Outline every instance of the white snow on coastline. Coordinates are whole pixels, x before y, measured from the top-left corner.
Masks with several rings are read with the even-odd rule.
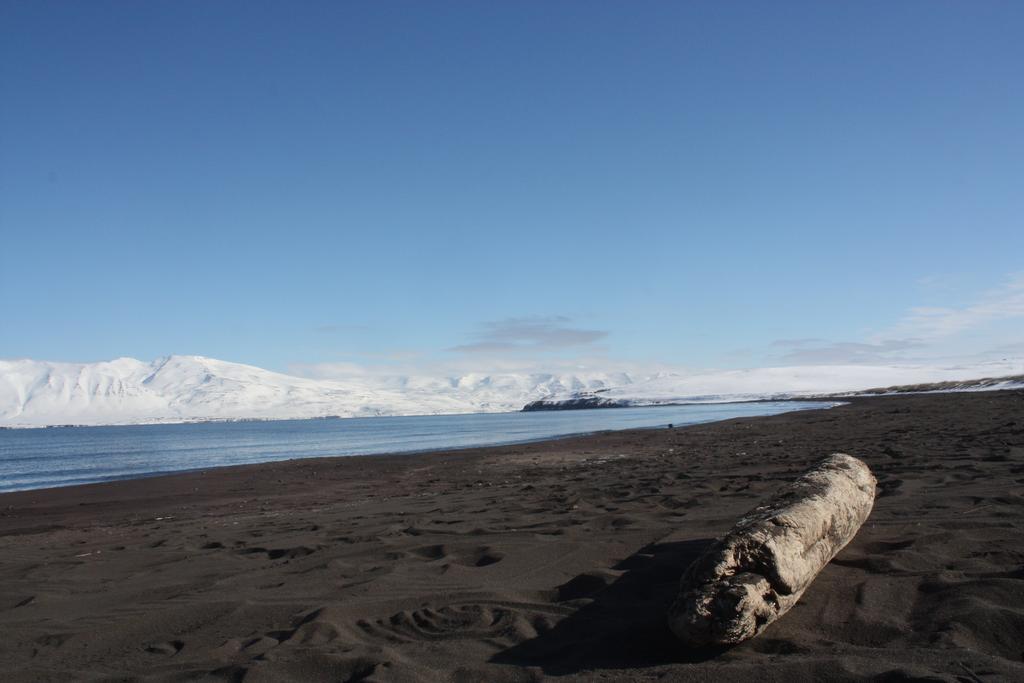
[[[621,372],[468,374],[455,377],[397,376],[327,380],[296,377],[246,365],[197,356],[172,356],[149,362],[126,358],[94,363],[69,363],[28,360],[0,360],[0,427],[32,427],[60,424],[93,425],[222,420],[373,416],[517,411],[530,402],[543,399],[556,401],[589,394],[639,404],[731,401],[844,392],[896,385],[1024,374],[1024,361],[1008,361],[949,366],[895,366],[837,365],[769,368],[691,373],[660,373],[642,378]]]
[[[595,396],[636,405],[647,405],[690,401],[699,402],[754,400],[769,398],[795,398],[825,394],[843,394],[878,388],[927,383],[968,380],[1024,374],[1024,361],[1001,361],[968,365],[940,366],[909,365],[895,366],[851,365],[831,365],[776,367],[696,373],[686,375],[668,373],[649,379],[600,391]],[[991,389],[1024,387],[1020,382],[1008,382],[986,387]]]

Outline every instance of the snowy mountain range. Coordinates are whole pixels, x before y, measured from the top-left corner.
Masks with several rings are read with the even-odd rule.
[[[632,381],[623,373],[594,374],[586,377],[549,374],[469,374],[458,377],[356,377],[342,381],[295,377],[247,365],[198,356],[172,356],[149,362],[128,358],[92,363],[68,363],[27,360],[0,361],[0,426],[87,425],[246,419],[280,419],[334,416],[344,417],[514,411],[539,398],[596,390]]]
[[[150,362],[127,358],[95,363],[70,363],[27,360],[0,360],[0,426],[25,427],[64,424],[88,425],[252,419],[276,419],[517,411],[533,401],[561,401],[595,394],[619,403],[652,404],[686,401],[714,402],[854,391],[884,386],[1024,374],[1024,360],[953,366],[807,366],[692,373],[659,373],[645,377],[620,372],[563,374],[528,373],[470,374],[453,377],[401,376],[324,380],[291,376],[251,366],[198,356],[171,356]]]

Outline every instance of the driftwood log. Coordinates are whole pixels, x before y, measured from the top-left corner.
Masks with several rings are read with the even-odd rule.
[[[851,456],[837,453],[824,458],[769,501],[744,516],[725,537],[713,544],[683,575],[678,596],[669,612],[669,626],[679,639],[691,646],[735,644],[757,635],[794,605],[819,572],[854,536],[871,511],[875,495],[876,480],[865,463]]]

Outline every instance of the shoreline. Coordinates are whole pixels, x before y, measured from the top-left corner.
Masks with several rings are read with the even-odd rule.
[[[443,446],[405,450],[397,450],[380,453],[363,453],[299,456],[282,459],[258,461],[228,465],[202,466],[120,476],[116,475],[99,481],[69,483],[64,485],[22,488],[0,492],[0,505],[2,505],[2,496],[11,493],[35,491],[154,478],[194,472],[215,470],[226,467],[239,467],[274,462],[289,462],[299,460],[331,458],[345,458],[374,456],[389,457],[417,455],[519,445],[570,438],[590,436],[610,432],[656,429],[666,428],[669,423],[649,426],[587,430],[551,436],[542,436],[483,444],[460,446]],[[637,408],[681,407],[679,405],[743,405],[755,403],[802,403],[818,405],[795,409],[787,412],[798,412],[802,410],[828,410],[843,404],[836,401],[810,401],[793,399],[776,401],[746,401],[729,404],[686,404],[659,406],[631,406]],[[58,429],[144,427],[154,425],[103,425],[99,426],[65,427],[49,427],[44,429]],[[723,421],[736,418],[713,418],[679,425],[679,427]],[[275,420],[242,420],[229,423],[278,422]],[[178,424],[206,424],[200,423],[173,423]],[[521,411],[506,414],[513,415]],[[432,416],[415,416],[420,417],[436,417]]]
[[[77,424],[73,423],[57,424],[0,425],[0,431],[59,429],[142,427],[184,425],[252,423],[324,421],[343,420],[360,420],[402,418],[458,417],[490,415],[508,415],[526,412],[558,412],[565,409],[527,411],[524,407],[517,410],[456,413],[426,413],[383,415],[349,416],[329,415],[306,417],[256,418],[193,418],[158,420],[147,422],[131,422],[92,424]],[[738,405],[747,404],[795,402],[841,402],[842,399],[823,397],[788,397],[715,401],[698,401],[574,408],[570,410],[587,410],[607,408],[650,408],[692,406]]]
[[[541,437],[479,446],[445,447],[405,451],[343,455],[302,456],[284,459],[167,471],[137,476],[128,476],[93,482],[88,482],[57,486],[0,491],[0,508],[5,507],[5,497],[17,494],[46,493],[53,491],[65,491],[90,487],[103,487],[109,485],[126,485],[133,482],[193,475],[222,474],[229,476],[234,471],[241,473],[248,468],[276,465],[330,463],[337,460],[362,459],[384,459],[422,457],[434,455],[458,455],[466,453],[476,456],[485,457],[492,454],[487,451],[521,446],[546,445],[557,446],[559,442],[596,437],[612,434],[637,433],[667,429],[684,429],[692,427],[730,422],[736,420],[751,420],[775,415],[760,416],[746,416],[721,419],[715,419],[670,427],[663,425],[579,432],[552,437]],[[829,406],[793,410],[781,415],[804,412],[832,409],[846,403],[839,403]]]
[[[156,477],[0,494],[0,632],[6,634],[0,664],[15,682],[74,678],[288,680],[559,680],[766,680],[954,680],[968,668],[984,680],[1024,679],[1024,396],[1024,390],[979,393],[855,398],[844,406],[667,428],[614,431],[521,444],[419,454],[326,457],[232,466]],[[684,567],[719,533],[808,464],[834,450],[864,458],[880,481],[875,510],[856,538],[828,565],[794,609],[760,637],[723,652],[684,652],[666,629],[663,616]]]

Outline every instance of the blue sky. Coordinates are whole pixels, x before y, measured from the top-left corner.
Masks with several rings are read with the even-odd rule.
[[[0,356],[64,360],[199,354],[284,370],[334,363],[410,368],[662,364],[694,368],[1024,355],[1024,4],[1017,2],[788,3],[550,2],[480,3],[32,2],[0,4]]]

